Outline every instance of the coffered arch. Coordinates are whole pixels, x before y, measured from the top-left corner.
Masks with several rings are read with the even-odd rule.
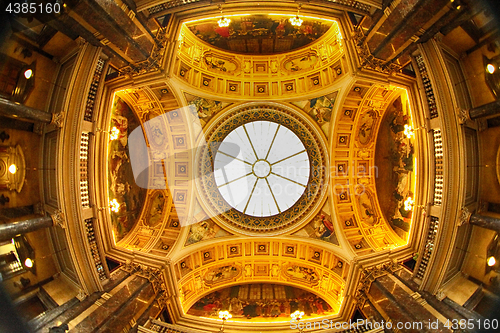
[[[241,239],[223,239],[219,242],[196,247],[196,249],[190,248],[189,254],[173,261],[173,270],[177,278],[181,304],[185,311],[200,298],[209,293],[219,289],[239,283],[261,283],[266,282],[296,286],[320,295],[338,312],[342,304],[343,294],[352,267],[349,261],[334,251],[319,242],[310,242],[299,240],[295,237],[279,238],[259,238]]]

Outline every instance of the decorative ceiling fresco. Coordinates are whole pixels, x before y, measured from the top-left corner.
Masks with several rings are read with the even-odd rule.
[[[110,211],[115,243],[120,247],[159,255],[166,255],[171,249],[177,238],[180,231],[180,224],[172,195],[169,190],[165,189],[166,175],[162,164],[156,164],[148,174],[149,180],[149,189],[140,188],[136,184],[132,169],[127,138],[132,131],[155,117],[178,107],[177,102],[169,87],[162,83],[135,89],[128,89],[119,91],[114,95],[112,119],[110,123],[109,174],[109,201],[116,199],[119,206],[118,212]],[[118,196],[115,187],[115,182],[122,182],[126,188],[130,187],[129,193]],[[113,126],[119,131],[116,139],[110,135],[114,133]],[[116,162],[117,156],[123,156],[123,161]],[[182,162],[181,157],[177,161]],[[144,155],[145,160],[149,157]]]
[[[332,215],[330,205],[327,201],[318,214],[302,229],[293,235],[304,237],[309,237],[315,239],[319,239],[333,244],[339,246],[338,238],[335,232],[332,220]]]
[[[230,234],[218,226],[214,221],[208,219],[203,221],[196,223],[190,226],[190,230],[185,243],[186,247],[188,245],[194,244],[199,242],[230,235]]]
[[[289,20],[290,16],[270,15],[243,15],[241,16],[230,16],[231,21],[228,27],[219,27],[218,23],[219,17],[208,20],[198,21],[187,23],[188,28],[199,38],[205,42],[220,49],[237,53],[258,55],[282,53],[291,51],[305,46],[315,41],[328,31],[332,24],[329,20],[313,20],[305,17],[302,25],[298,27],[293,26]]]
[[[315,318],[335,313],[330,305],[322,298],[308,291],[303,290],[299,288],[285,285],[262,283],[256,284],[244,284],[222,289],[209,294],[203,297],[199,300],[188,310],[188,314],[197,316],[213,318],[218,318],[218,310],[227,309],[232,315],[232,321],[241,321],[245,322],[254,321],[289,321],[290,314],[298,310],[303,311],[305,315],[303,319]]]
[[[322,96],[308,100],[297,102],[290,102],[300,108],[312,117],[318,124],[327,137],[329,136],[330,125],[332,118],[333,110],[338,93],[336,90],[335,92]]]
[[[223,103],[220,101],[213,100],[200,97],[188,93],[184,93],[187,104],[191,105],[195,105],[198,118],[199,118],[200,124],[203,127],[220,111],[224,108],[230,104],[228,103]]]
[[[378,167],[379,177],[376,178],[376,183],[380,206],[385,217],[397,234],[403,239],[407,240],[410,227],[412,214],[411,210],[405,210],[404,202],[409,198],[413,198],[414,178],[414,150],[412,137],[408,138],[405,134],[405,126],[411,126],[411,116],[409,112],[409,108],[408,101],[403,101],[400,96],[388,108],[380,127],[377,139],[377,147],[375,157],[375,163]]]
[[[409,188],[415,184],[410,168],[413,163],[413,155],[404,153],[411,153],[410,141],[403,138],[404,125],[412,126],[410,112],[406,104],[408,99],[406,90],[393,87],[375,85],[367,82],[357,81],[350,88],[337,116],[336,125],[332,134],[332,192],[335,212],[346,237],[355,252],[360,255],[397,247],[406,244],[411,221],[411,214],[400,209],[407,198],[413,196]],[[392,155],[394,162],[389,161]],[[399,117],[395,117],[396,109]],[[403,99],[405,106],[401,107]]]
[[[121,205],[117,212],[111,211],[111,218],[113,231],[116,241],[123,239],[134,226],[144,204],[147,190],[143,189],[136,185],[131,167],[128,146],[128,135],[136,128],[140,126],[140,122],[131,109],[123,100],[118,97],[113,102],[111,123],[111,127],[117,129],[118,135],[117,140],[110,141],[109,152],[109,171],[108,175],[109,187],[109,201],[115,200]]]
[[[219,239],[215,242],[206,242],[203,247],[197,247],[185,256],[181,257],[173,266],[179,291],[182,306],[186,314],[201,298],[222,288],[257,283],[283,285],[289,285],[322,297],[332,308],[331,313],[338,313],[343,299],[343,292],[351,265],[344,259],[336,254],[333,248],[329,248],[327,242],[315,243],[305,239],[295,238],[296,239],[278,237],[268,238],[263,237]],[[205,309],[199,302],[194,309],[208,312],[204,314],[210,317],[214,304]],[[324,307],[324,312],[331,311]],[[273,298],[277,299],[275,291]],[[213,297],[209,296],[204,302]]]
[[[303,100],[310,98],[312,92],[331,86],[344,77],[350,70],[345,57],[345,43],[342,36],[339,22],[333,20],[328,22],[331,26],[322,37],[311,42],[308,46],[285,53],[257,54],[241,54],[217,48],[197,38],[186,25],[182,25],[178,37],[178,45],[172,73],[173,77],[182,89],[190,93],[204,92],[203,96],[218,96],[219,100],[225,100],[232,97],[236,99],[268,100],[273,99],[283,101],[292,96],[296,97],[300,95],[304,96]],[[329,92],[337,90],[338,86],[333,89]],[[188,90],[185,85],[191,86]]]

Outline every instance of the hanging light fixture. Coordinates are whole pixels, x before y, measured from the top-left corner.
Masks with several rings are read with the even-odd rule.
[[[223,13],[222,12],[222,6],[223,5],[219,4],[219,8],[221,15],[221,19],[218,20],[218,23],[219,27],[228,27],[231,21],[229,18],[224,17]]]
[[[299,16],[300,8],[301,10],[301,4],[299,4],[296,16],[291,18],[290,17],[290,22],[293,26],[300,27],[302,25],[303,21]]]
[[[230,311],[224,310],[226,311],[219,311],[219,318],[223,320],[222,325],[219,331],[220,332],[224,332],[224,325],[225,321],[232,318],[232,315],[228,312]]]

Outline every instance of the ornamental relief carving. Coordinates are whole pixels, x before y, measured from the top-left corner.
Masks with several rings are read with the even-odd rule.
[[[200,297],[208,293],[214,288],[220,289],[221,286],[241,285],[243,283],[249,282],[254,283],[259,282],[282,283],[284,282],[310,290],[321,294],[325,299],[339,307],[340,305],[342,292],[345,286],[345,282],[340,280],[336,274],[331,271],[317,268],[307,264],[303,264],[287,261],[279,261],[275,263],[269,262],[246,262],[230,263],[223,265],[214,266],[207,269],[196,270],[193,275],[182,279],[178,285],[182,304],[185,309],[189,308]]]
[[[179,46],[178,57],[181,63],[185,63],[185,67],[195,67],[199,70],[211,72],[226,76],[241,76],[242,72],[245,74],[270,75],[280,74],[287,75],[297,73],[301,73],[313,70],[319,65],[322,67],[329,66],[340,59],[344,53],[342,45],[342,38],[338,27],[338,23],[334,22],[335,26],[325,35],[320,44],[313,44],[309,48],[296,50],[286,53],[286,55],[268,55],[236,54],[219,50],[200,41],[193,34],[187,27],[183,27],[179,39]],[[185,78],[185,74],[180,76]]]

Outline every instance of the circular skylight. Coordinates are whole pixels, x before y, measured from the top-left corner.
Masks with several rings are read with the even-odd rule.
[[[218,148],[214,163],[214,178],[219,191],[222,196],[233,208],[245,214],[258,217],[265,217],[275,215],[285,211],[296,203],[304,192],[308,183],[310,171],[309,158],[305,147],[296,134],[287,128],[277,123],[266,121],[253,121],[236,128],[228,134]]]

